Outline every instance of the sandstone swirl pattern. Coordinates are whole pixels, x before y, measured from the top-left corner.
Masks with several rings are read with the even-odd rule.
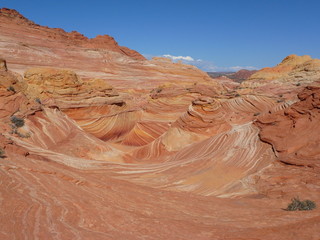
[[[212,239],[319,239],[319,210],[293,213],[282,210],[295,195],[319,202],[319,80],[318,61],[306,57],[290,56],[275,68],[258,71],[241,83],[229,89],[196,68],[162,59],[147,60],[137,52],[120,46],[109,36],[88,39],[77,32],[67,33],[62,30],[47,28],[34,24],[12,9],[0,9],[0,54],[9,61],[0,60],[0,147],[3,151],[0,161],[0,239]],[[24,43],[19,40],[18,33],[25,36]],[[23,127],[18,124],[19,119],[24,121]]]

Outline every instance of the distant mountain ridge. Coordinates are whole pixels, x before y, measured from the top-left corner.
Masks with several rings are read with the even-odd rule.
[[[236,72],[207,72],[210,77],[214,78],[218,78],[223,76],[228,77],[228,78],[236,81],[237,82],[241,82],[247,79],[253,74],[257,72],[259,70],[249,70],[243,69]]]

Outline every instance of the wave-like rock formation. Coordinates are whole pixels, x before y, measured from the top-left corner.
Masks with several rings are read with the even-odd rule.
[[[239,86],[224,87],[205,73],[191,66],[173,63],[166,59],[145,60],[139,53],[120,46],[109,36],[89,39],[78,33],[67,33],[60,29],[52,29],[35,24],[13,10],[0,9],[0,54],[9,61],[0,60],[0,204],[2,211],[0,219],[0,239],[201,239],[289,239],[319,239],[319,209],[305,212],[284,211],[291,198],[298,196],[320,203],[319,160],[319,95],[317,61],[306,57],[290,56],[274,69],[277,73],[269,76],[266,69],[257,72]],[[299,74],[301,85],[314,85],[304,88],[294,81]],[[291,86],[292,93],[286,92],[286,86]],[[293,94],[299,91],[298,98]]]

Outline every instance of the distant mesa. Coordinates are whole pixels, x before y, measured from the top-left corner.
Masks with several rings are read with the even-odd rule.
[[[240,83],[245,80],[249,78],[252,74],[256,73],[259,70],[249,70],[243,69],[236,72],[208,72],[209,76],[210,76],[213,78],[226,77]]]

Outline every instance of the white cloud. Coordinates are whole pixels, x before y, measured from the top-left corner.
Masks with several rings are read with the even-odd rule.
[[[174,61],[180,60],[189,61],[195,61],[192,57],[188,56],[174,56],[169,54],[165,54],[165,55],[162,56],[168,58],[169,58],[173,60]]]
[[[238,71],[242,69],[252,70],[256,70],[257,68],[253,66],[240,66],[222,67],[218,66],[214,63],[213,62],[200,59],[194,59],[193,57],[189,56],[175,56],[170,54],[166,54],[161,56],[162,57],[170,58],[171,59],[175,62],[182,60],[183,63],[193,65],[204,71],[209,72],[234,72]],[[148,59],[152,59],[150,58],[155,57],[154,55],[144,54],[143,55]]]

